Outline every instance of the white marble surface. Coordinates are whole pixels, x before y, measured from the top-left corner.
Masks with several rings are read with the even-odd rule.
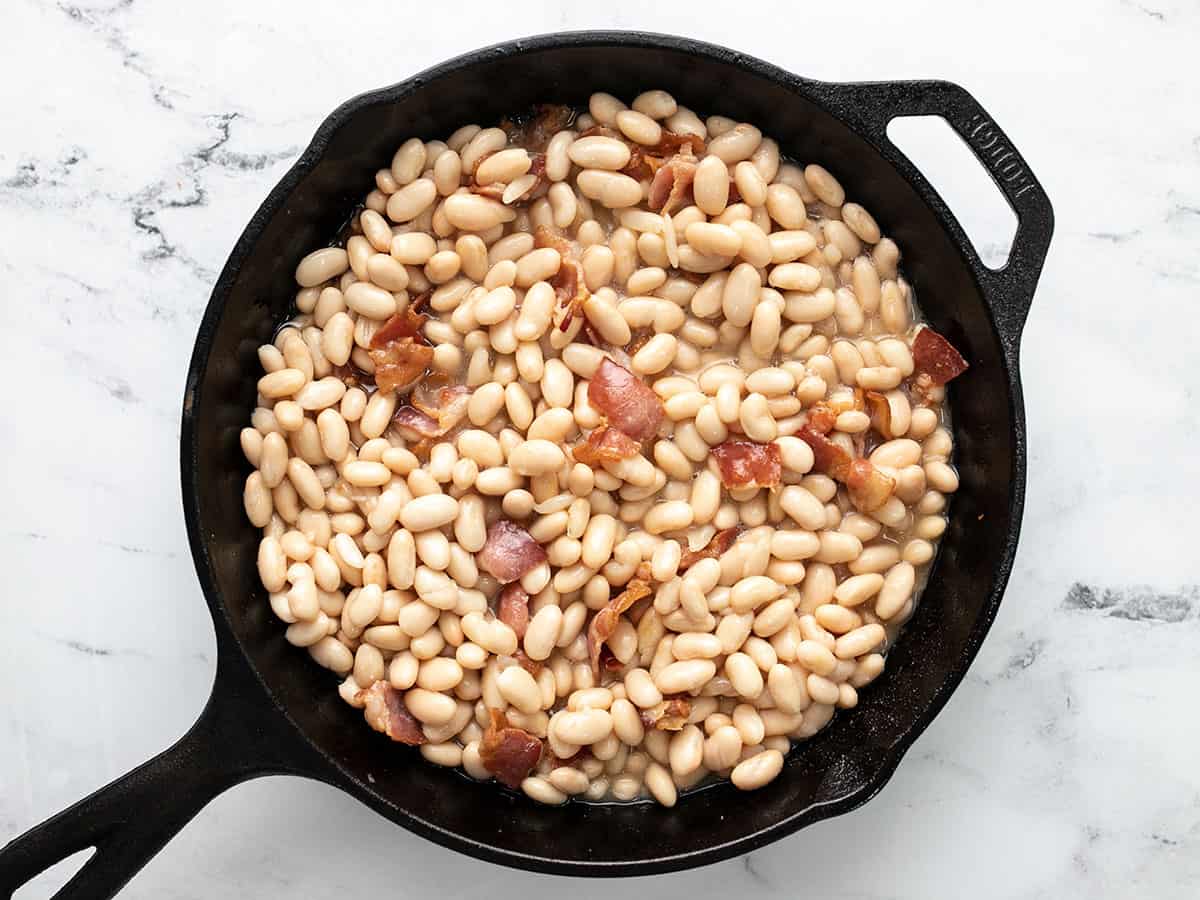
[[[214,639],[189,558],[178,496],[177,447],[181,388],[196,326],[219,266],[254,208],[338,102],[486,42],[562,28],[609,27],[684,32],[742,49],[807,75],[841,80],[941,76],[969,87],[1023,150],[1057,206],[1058,232],[1023,342],[1031,453],[1025,532],[1010,588],[996,624],[969,677],[881,795],[861,811],[815,827],[737,861],[625,886],[523,874],[469,860],[412,837],[335,790],[294,779],[262,779],[219,797],[130,884],[123,897],[319,897],[370,889],[390,896],[505,897],[568,891],[582,900],[629,889],[680,898],[714,893],[839,898],[1192,898],[1200,895],[1200,771],[1197,767],[1200,615],[1200,554],[1196,553],[1198,334],[1200,211],[1200,7],[1186,0],[1098,0],[1092,4],[912,2],[825,4],[676,5],[639,2],[421,4],[420,23],[397,2],[332,4],[213,0],[197,4],[9,1],[0,15],[0,262],[6,283],[0,310],[0,357],[6,394],[0,444],[6,496],[0,545],[0,843],[133,766],[177,739],[200,710],[213,674]],[[44,895],[67,877],[58,871],[22,897]],[[965,218],[994,229],[998,218],[964,210]]]

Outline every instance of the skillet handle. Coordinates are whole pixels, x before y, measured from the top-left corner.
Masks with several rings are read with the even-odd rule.
[[[45,870],[78,851],[96,848],[84,866],[54,895],[55,900],[89,900],[112,897],[213,798],[240,781],[267,774],[310,774],[314,769],[285,759],[301,743],[288,733],[289,726],[248,673],[231,678],[220,670],[230,668],[222,663],[209,701],[193,728],[171,748],[0,848],[0,900],[11,900],[14,891]]]
[[[894,118],[930,115],[940,116],[953,128],[986,170],[1017,216],[1018,223],[1008,260],[1000,270],[985,266],[968,240],[970,263],[982,287],[998,328],[1014,357],[1053,232],[1054,212],[1047,195],[1020,153],[982,106],[965,89],[948,81],[869,82],[832,85],[835,97],[848,106],[841,108],[856,120],[886,157],[903,159],[910,169],[916,170],[887,136],[887,126]],[[933,187],[917,172],[916,185],[925,198],[944,206]]]

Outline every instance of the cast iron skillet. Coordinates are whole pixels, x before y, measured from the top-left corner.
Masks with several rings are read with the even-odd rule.
[[[218,663],[213,693],[198,722],[175,746],[0,850],[0,898],[67,855],[92,846],[98,850],[56,898],[110,897],[213,797],[241,780],[272,773],[303,775],[335,785],[414,833],[482,859],[543,872],[597,876],[649,874],[702,865],[752,850],[806,825],[856,808],[881,789],[914,739],[932,720],[963,676],[993,619],[1011,568],[1022,510],[1026,460],[1023,404],[1017,368],[1019,339],[1052,232],[1052,209],[1040,185],[998,126],[964,89],[941,81],[829,84],[810,81],[734,51],[675,37],[639,33],[583,32],[538,37],[485,48],[344,104],[321,125],[308,149],[267,198],[241,236],[218,280],[199,330],[183,400],[181,451],[184,508],[193,556],[217,631]],[[972,370],[954,384],[953,409],[961,487],[924,600],[890,657],[886,674],[824,732],[792,753],[779,779],[751,797],[723,784],[689,797],[670,810],[651,805],[544,807],[433,765],[367,729],[360,714],[338,699],[331,676],[285,642],[256,577],[257,531],[245,521],[241,496],[246,469],[237,438],[254,404],[258,346],[288,314],[296,262],[305,252],[328,241],[400,142],[411,136],[442,137],[464,122],[489,122],[540,101],[584,104],[592,89],[629,97],[649,87],[664,88],[693,109],[757,123],[794,159],[823,162],[898,242],[924,314],[969,358]],[[985,267],[937,193],[885,136],[892,117],[942,115],[964,139],[1017,213],[1019,224],[1009,263],[998,272]]]

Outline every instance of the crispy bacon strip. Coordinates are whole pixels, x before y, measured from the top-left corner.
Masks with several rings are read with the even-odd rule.
[[[679,153],[665,161],[656,171],[652,180],[648,198],[649,207],[664,214],[669,214],[679,205],[690,189],[694,180],[697,165],[695,157],[688,153]]]
[[[687,549],[683,551],[678,570],[682,572],[703,558],[718,558],[730,548],[736,540],[741,530],[739,526],[735,526],[717,532],[709,541],[707,545],[698,551]]]
[[[438,392],[437,405],[430,405],[414,397],[410,405],[402,406],[396,410],[392,420],[401,430],[404,437],[409,440],[430,439],[444,436],[452,430],[462,421],[466,414],[471,392],[470,388],[463,385],[451,385],[440,388]]]
[[[506,586],[499,594],[496,613],[498,619],[512,629],[519,640],[523,639],[529,623],[530,616],[528,607],[530,596],[519,583],[514,582]]]
[[[571,254],[572,248],[570,241],[554,229],[544,225],[540,225],[535,228],[535,248],[552,248],[558,251],[564,258]]]
[[[587,640],[592,669],[598,678],[601,673],[600,659],[602,647],[615,630],[621,616],[625,612],[639,600],[650,595],[652,591],[648,582],[636,577],[627,584],[623,591],[614,598],[594,616],[588,627]]]
[[[507,519],[499,519],[488,528],[485,544],[476,554],[476,560],[480,568],[497,579],[500,583],[505,584],[515,581],[548,559],[546,552],[524,528]]]
[[[652,707],[640,712],[640,717],[645,727],[671,731],[680,731],[686,724],[691,711],[691,704],[687,698],[679,697],[672,697],[664,700]]]
[[[601,649],[600,658],[600,666],[601,670],[609,672],[618,672],[626,665],[620,661],[608,645],[604,645]]]
[[[540,225],[535,228],[535,248],[551,248],[557,250],[562,258],[562,264],[550,283],[555,290],[558,309],[563,311],[558,326],[560,330],[567,331],[576,316],[582,316],[582,306],[590,295],[585,285],[582,267],[578,261],[574,259],[572,244],[564,236],[548,226]]]
[[[426,372],[433,357],[433,348],[425,344],[420,331],[427,317],[417,311],[428,298],[427,293],[418,296],[403,310],[391,316],[372,337],[368,351],[376,369],[374,376],[378,388],[383,391],[403,390],[414,385]]]
[[[427,317],[417,311],[421,302],[429,295],[423,294],[412,302],[401,311],[390,317],[373,335],[370,344],[369,350],[382,350],[391,342],[407,338],[414,339],[418,337]]]
[[[391,342],[382,349],[368,351],[375,366],[375,381],[380,391],[402,391],[412,387],[425,375],[433,359],[434,351],[432,347],[415,341],[412,337]]]
[[[822,435],[828,434],[834,427],[836,421],[837,413],[823,401],[812,406],[807,414],[807,428],[816,433]]]
[[[829,476],[846,485],[852,502],[863,512],[871,512],[883,505],[895,490],[895,479],[878,470],[869,460],[852,458],[848,452],[823,434],[806,425],[796,435],[809,444],[814,456],[813,470]]]
[[[355,698],[359,702],[364,703],[364,716],[369,725],[374,729],[385,734],[394,741],[414,746],[426,743],[426,738],[418,720],[407,710],[400,692],[387,681],[375,681],[368,689],[358,691]]]
[[[533,192],[539,184],[545,182],[545,177],[546,157],[543,152],[530,153],[531,161],[531,166],[527,173],[535,176],[540,180],[524,195],[527,196]]]
[[[558,327],[566,332],[576,317],[582,315],[583,306],[590,294],[584,282],[584,275],[581,264],[573,259],[564,256],[559,271],[551,278],[550,284],[554,288],[557,300],[557,308],[563,310],[562,317]]]
[[[415,384],[426,372],[433,358],[433,348],[425,344],[420,334],[420,329],[427,317],[417,313],[418,303],[414,301],[402,311],[394,315],[373,335],[368,352],[375,366],[374,380],[381,391],[394,391],[407,389]]]
[[[627,369],[605,357],[588,385],[588,401],[596,409],[606,416],[610,424],[637,441],[644,441],[656,434],[664,414],[664,408],[659,398],[648,385]]]
[[[679,134],[664,129],[659,143],[646,151],[652,155],[663,158],[687,148],[686,152],[698,157],[704,154],[706,149],[705,143],[699,136],[691,134]]]
[[[896,486],[895,479],[883,473],[868,460],[860,458],[851,461],[845,481],[850,499],[858,509],[864,512],[872,512],[882,506],[892,495]]]
[[[935,385],[942,385],[966,371],[968,364],[948,340],[931,328],[923,327],[915,336],[912,347],[915,374],[924,375]]]
[[[823,433],[815,429],[810,424],[803,426],[796,435],[808,443],[814,454],[814,462],[813,471],[828,475],[840,482],[844,482],[848,474],[851,457],[849,453]]]
[[[886,397],[882,394],[872,390],[867,390],[864,395],[866,408],[870,416],[872,427],[885,439],[893,438],[891,420],[891,409]]]
[[[717,461],[723,485],[728,488],[751,487],[774,487],[779,485],[782,479],[782,455],[779,446],[773,442],[765,444],[740,440],[728,440],[712,448],[711,452]]]
[[[655,171],[652,167],[651,157],[647,156],[642,147],[635,143],[627,142],[630,148],[630,160],[620,171],[624,174],[639,180],[651,177]]]
[[[421,326],[425,324],[426,317],[418,311],[430,296],[430,291],[415,297],[412,302],[385,322],[381,328],[371,337],[371,345],[367,352],[376,367],[373,378],[381,391],[402,390],[409,388],[423,376],[433,360],[433,348],[427,346],[421,335]]]
[[[537,679],[544,667],[544,663],[531,659],[522,649],[518,649],[514,655],[514,657],[519,665]]]
[[[412,406],[405,405],[397,409],[393,417],[393,421],[401,430],[405,438],[415,440],[421,437],[437,437],[440,433],[437,420]]]
[[[821,434],[826,434],[833,430],[838,414],[849,411],[862,411],[865,407],[863,390],[855,387],[853,394],[849,397],[843,396],[820,401],[812,406],[807,413],[807,425]]]
[[[374,375],[361,370],[351,361],[346,364],[334,366],[331,374],[343,381],[348,388],[367,385],[374,385]]]
[[[603,424],[589,434],[587,440],[576,445],[573,449],[573,455],[576,462],[580,462],[593,468],[600,468],[605,461],[614,462],[639,455],[642,446],[620,430]]]
[[[484,767],[495,776],[498,781],[513,789],[518,789],[522,781],[539,761],[544,747],[540,739],[525,730],[509,726],[504,711],[489,708],[490,723],[484,733],[479,745],[480,760]]]

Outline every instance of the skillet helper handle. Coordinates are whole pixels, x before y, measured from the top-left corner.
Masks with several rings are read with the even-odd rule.
[[[40,873],[80,850],[96,849],[81,869],[54,896],[55,900],[95,900],[112,897],[211,800],[230,787],[246,779],[272,773],[305,774],[281,758],[280,746],[296,746],[282,730],[286,720],[253,691],[230,691],[219,675],[216,688],[200,718],[184,737],[166,751],[8,843],[0,851],[0,900],[10,900],[16,890]]]
[[[1000,270],[985,266],[972,246],[970,262],[986,294],[996,325],[1015,353],[1049,247],[1054,225],[1053,209],[1045,191],[1020,153],[980,103],[962,87],[946,81],[922,81],[839,84],[849,94],[843,98],[855,107],[851,111],[887,156],[904,156],[887,136],[887,125],[895,118],[932,115],[942,117],[962,139],[993,180],[1017,216],[1018,223],[1008,260]],[[935,190],[922,178],[918,178],[918,190],[928,199],[938,199]]]

